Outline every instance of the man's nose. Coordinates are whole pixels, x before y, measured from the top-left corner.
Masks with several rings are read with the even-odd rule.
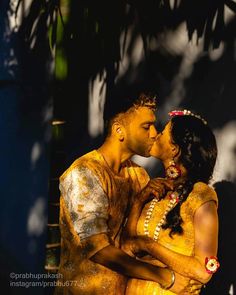
[[[150,138],[155,139],[156,139],[157,133],[157,131],[154,125],[150,127]]]

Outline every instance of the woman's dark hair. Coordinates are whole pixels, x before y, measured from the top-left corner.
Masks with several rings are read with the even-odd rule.
[[[181,234],[183,230],[181,226],[182,220],[180,213],[181,204],[186,200],[190,192],[192,191],[194,183],[201,182],[208,184],[213,172],[217,155],[217,149],[215,136],[209,126],[200,119],[191,115],[187,116],[176,116],[171,119],[171,136],[174,144],[178,145],[180,149],[180,156],[178,160],[187,170],[187,179],[185,183],[176,190],[181,194],[181,201],[167,214],[166,221],[162,228],[171,228],[170,235],[177,233]]]

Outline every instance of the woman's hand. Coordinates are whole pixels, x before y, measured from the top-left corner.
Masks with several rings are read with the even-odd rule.
[[[175,282],[174,286],[169,290],[177,294],[184,295],[195,294],[199,294],[203,285],[203,284],[198,281],[194,280],[191,280],[187,277],[182,276],[175,272]]]
[[[155,179],[151,179],[147,185],[139,194],[137,200],[143,203],[146,202],[147,202],[153,198],[153,194],[155,197],[155,198],[160,199],[167,191],[172,190],[173,190],[173,181],[162,178],[153,178]]]

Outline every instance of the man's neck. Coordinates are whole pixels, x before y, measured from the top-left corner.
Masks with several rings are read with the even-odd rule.
[[[110,168],[114,173],[119,174],[121,173],[122,164],[132,156],[132,154],[128,151],[123,148],[122,143],[116,141],[111,138],[108,138],[104,143],[98,150],[102,155],[105,161]]]

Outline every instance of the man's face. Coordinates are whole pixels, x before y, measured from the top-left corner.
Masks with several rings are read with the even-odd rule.
[[[146,107],[139,107],[133,112],[127,115],[127,124],[124,126],[126,135],[125,138],[126,147],[131,153],[146,157],[150,156],[150,151],[154,143],[157,133],[156,129],[154,125],[156,118],[154,112],[150,108]]]

